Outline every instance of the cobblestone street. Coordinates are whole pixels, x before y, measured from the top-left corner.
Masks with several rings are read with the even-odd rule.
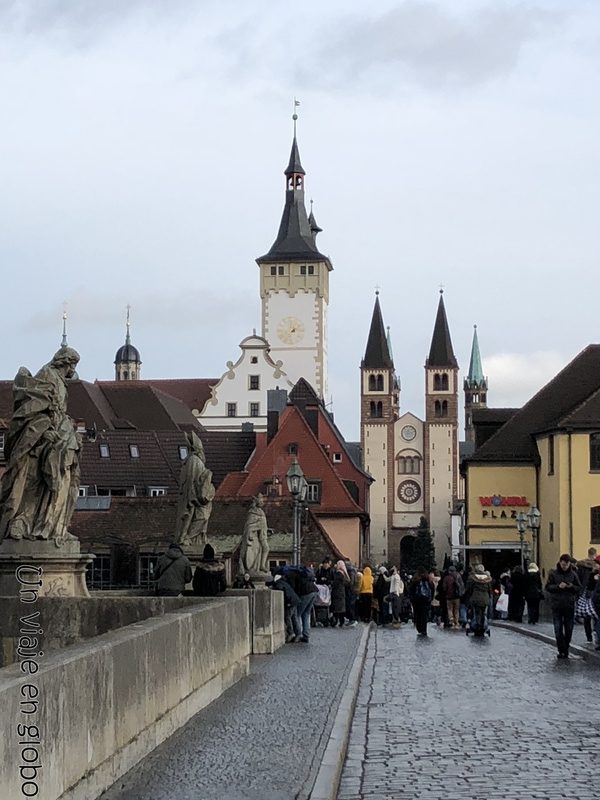
[[[371,638],[337,800],[545,800],[564,798],[590,800],[599,794],[595,764],[600,747],[598,692],[600,673],[598,665],[576,658],[558,662],[554,647],[507,630],[493,629],[491,639],[474,639],[459,632],[438,630],[430,625],[430,639],[418,640],[411,625],[399,630],[378,629]]]
[[[102,795],[102,800],[266,800],[305,800],[311,790],[327,741],[333,718],[362,634],[361,628],[335,630],[313,629],[310,644],[286,645],[273,656],[254,658],[251,674],[198,714]]]

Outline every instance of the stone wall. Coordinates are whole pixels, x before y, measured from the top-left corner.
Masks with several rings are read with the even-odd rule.
[[[47,652],[80,642],[150,617],[161,616],[166,612],[198,602],[198,598],[194,596],[172,598],[156,597],[126,597],[107,594],[103,596],[93,595],[89,598],[79,597],[39,597],[34,606],[44,621],[43,650]],[[15,662],[20,616],[27,613],[27,606],[17,597],[0,597],[2,612],[0,616],[0,667],[7,666]]]
[[[247,597],[249,602],[249,622],[251,634],[251,650],[253,654],[272,654],[285,643],[284,596],[282,591],[274,590],[259,585],[256,589],[232,589],[227,591],[227,596],[238,596]]]
[[[50,800],[92,800],[188,720],[248,672],[250,645],[248,603],[246,598],[236,597],[197,601],[194,605],[128,626],[38,659],[39,672],[25,676],[17,664],[0,669],[0,703],[2,710],[0,729],[0,796],[5,797],[34,796]],[[22,704],[33,691],[25,686],[34,686],[40,702],[36,709]],[[26,779],[38,787],[35,795],[30,785],[23,791]],[[28,730],[18,729],[19,724],[30,726]],[[31,606],[24,613],[38,609]]]

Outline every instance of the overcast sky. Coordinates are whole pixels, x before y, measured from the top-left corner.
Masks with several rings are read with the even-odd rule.
[[[284,200],[284,177],[291,141],[292,97],[301,99],[298,135],[307,188],[320,227],[319,248],[332,258],[329,337],[331,386],[336,421],[349,439],[358,437],[358,372],[378,284],[385,324],[391,326],[396,367],[402,382],[401,409],[423,415],[423,364],[428,351],[441,283],[458,362],[467,371],[473,323],[477,323],[491,405],[519,405],[589,342],[600,342],[598,295],[600,168],[600,4],[595,0],[453,0],[362,3],[337,0],[284,3],[269,0],[0,0],[0,255],[4,277],[2,378],[12,378],[21,363],[36,371],[59,346],[63,300],[69,304],[69,342],[81,352],[81,378],[112,378],[114,353],[123,340],[126,303],[132,304],[132,339],[142,353],[144,377],[218,377],[239,354],[238,342],[261,324],[256,257],[267,251],[276,236]]]

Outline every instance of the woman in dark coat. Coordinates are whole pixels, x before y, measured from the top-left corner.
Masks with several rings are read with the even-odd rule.
[[[340,627],[343,626],[346,613],[346,587],[350,587],[350,579],[344,562],[341,560],[336,563],[331,588],[331,611]]]
[[[528,624],[536,624],[539,620],[539,607],[543,595],[541,578],[538,565],[531,561],[525,576],[525,598],[527,605]]]
[[[429,619],[431,603],[434,588],[432,583],[430,582],[428,572],[423,568],[418,568],[412,579],[409,589],[409,594],[413,607],[413,614],[414,622],[418,635],[427,637],[427,624]]]
[[[522,622],[525,603],[525,576],[521,565],[514,566],[511,576],[511,588],[509,596],[508,611],[508,619],[518,623]]]

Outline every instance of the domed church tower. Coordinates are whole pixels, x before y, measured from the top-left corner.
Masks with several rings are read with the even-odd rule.
[[[115,381],[139,380],[141,377],[141,366],[142,364],[140,354],[136,347],[131,344],[130,333],[130,306],[127,306],[126,333],[125,344],[118,349],[115,356]]]

